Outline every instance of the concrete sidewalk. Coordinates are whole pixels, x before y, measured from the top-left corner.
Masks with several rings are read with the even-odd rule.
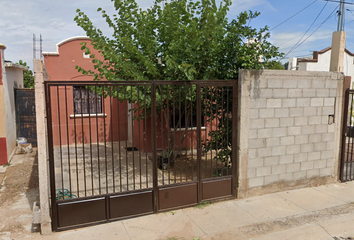
[[[354,182],[348,182],[282,192],[246,199],[222,202],[196,207],[183,209],[171,212],[162,213],[146,216],[63,232],[57,232],[50,236],[33,236],[34,238],[43,239],[116,239],[124,240],[171,239],[250,239],[254,240],[279,239],[314,239],[318,240],[349,239],[354,236]]]

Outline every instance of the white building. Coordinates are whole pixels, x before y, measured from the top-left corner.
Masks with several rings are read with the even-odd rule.
[[[314,51],[312,57],[308,58],[289,58],[289,65],[288,70],[311,71],[329,71],[330,67],[331,51],[331,47],[326,48],[320,51]],[[344,71],[343,72],[345,76],[352,76],[352,82],[354,82],[354,54],[349,51],[350,50],[345,49],[343,67]]]

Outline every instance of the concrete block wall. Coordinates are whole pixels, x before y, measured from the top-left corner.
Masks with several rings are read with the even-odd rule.
[[[338,172],[340,134],[344,76],[340,73],[288,71],[254,70],[241,70],[239,81],[239,157],[238,161],[239,177],[239,195],[243,196],[272,192],[286,188],[298,187],[302,185],[321,183],[335,180]]]

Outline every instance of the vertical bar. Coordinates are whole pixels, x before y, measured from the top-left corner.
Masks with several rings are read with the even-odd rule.
[[[346,180],[348,181],[350,178],[350,173],[352,171],[348,169],[352,168],[348,166],[351,166],[351,162],[353,161],[353,154],[354,142],[354,138],[352,137],[349,138],[349,144],[351,140],[350,153],[350,158],[347,159],[346,164]],[[353,108],[354,94],[349,94],[351,95],[350,108],[353,112]],[[351,127],[353,125],[352,118],[352,113],[350,117],[350,122],[349,126]],[[349,177],[347,176],[349,175]],[[349,171],[349,174],[348,173]]]
[[[100,160],[99,142],[98,121],[98,113],[97,115],[98,109],[98,98],[97,84],[95,84],[95,101],[96,119],[96,127],[97,141],[96,146],[97,144],[97,149],[98,167],[98,173],[99,187],[98,185],[99,191],[99,195],[101,195],[101,174],[100,169],[101,171]]]
[[[57,100],[58,118],[58,124],[59,136],[60,152],[60,156],[61,168],[60,166],[61,172],[61,178],[62,182],[61,187],[63,192],[64,190],[64,183],[63,166],[62,151],[61,134],[61,130],[60,111],[60,101],[59,90],[59,86],[56,87],[57,91]]]
[[[57,230],[58,226],[58,217],[57,213],[58,211],[57,207],[56,190],[55,180],[56,178],[55,174],[54,151],[52,120],[52,113],[51,109],[52,105],[51,98],[51,91],[49,83],[44,81],[45,85],[46,107],[47,122],[48,138],[49,158],[50,178],[51,198],[52,226],[54,231]]]
[[[115,172],[114,155],[114,145],[113,140],[114,136],[113,131],[113,114],[112,97],[112,85],[109,86],[110,94],[110,120],[111,138],[111,151],[112,169],[113,189],[113,193],[115,193]]]
[[[151,130],[152,144],[153,164],[153,177],[154,207],[155,214],[158,210],[158,206],[159,202],[158,197],[158,188],[157,167],[157,155],[156,134],[156,86],[154,82],[152,82],[151,101]]]
[[[120,120],[120,115],[119,117],[120,109],[119,92],[119,86],[117,86],[117,114],[118,132],[118,144],[119,150],[118,148],[119,158],[119,169],[120,187],[120,192],[122,192],[122,171],[121,148],[121,143]]]
[[[126,138],[125,142],[126,156],[126,179],[127,187],[126,191],[129,191],[129,187],[128,170],[128,159],[127,144],[129,136],[128,135],[128,127],[129,125],[128,120],[129,122],[128,115],[128,111],[127,107],[128,101],[126,99],[126,87],[128,86],[124,86],[124,90],[125,108],[125,118],[127,122],[126,123],[126,128],[125,132]]]
[[[105,168],[106,186],[106,194],[108,194],[108,174],[107,157],[107,145],[106,136],[106,132],[105,111],[105,97],[104,99],[105,93],[104,85],[100,87],[102,87],[102,98],[101,96],[102,106],[103,120],[103,124],[104,142],[104,158]]]
[[[165,113],[165,116],[167,116],[166,122],[167,136],[167,151],[168,155],[167,160],[168,168],[167,166],[168,172],[168,184],[170,184],[170,159],[170,143],[172,140],[170,138],[170,116],[171,116],[169,104],[169,98],[167,98],[166,101],[167,101],[167,105],[166,109],[167,113]],[[169,89],[170,85],[166,85],[167,87],[167,93],[169,96]]]
[[[80,197],[79,191],[79,187],[78,172],[78,161],[77,150],[77,146],[76,129],[76,105],[74,91],[75,89],[73,85],[73,90],[74,106],[74,135],[75,149],[75,153],[76,173],[77,192],[77,196]]]
[[[146,86],[144,86],[145,93],[144,96],[144,121],[145,119],[144,129],[145,139],[144,137],[145,145],[145,160],[146,178],[146,188],[150,187],[148,185],[149,174],[148,176],[148,165],[147,161],[148,157],[147,152],[148,152],[147,145],[147,102],[146,98],[147,92]],[[152,118],[151,121],[153,121]]]
[[[160,84],[159,86],[160,92],[161,107],[160,110],[160,116],[161,134],[161,145],[162,149],[161,164],[162,172],[161,170],[162,178],[162,185],[165,185],[164,174],[163,167],[164,169],[164,150],[165,152],[164,145],[164,137],[163,120],[163,110],[164,112],[163,105],[163,98],[162,100],[163,92],[163,85]]]
[[[182,113],[181,109],[182,107],[181,98],[181,94],[182,90],[181,89],[181,84],[179,87],[179,129],[181,132],[182,128],[181,130],[182,126],[181,128],[182,120]],[[180,182],[182,182],[182,169],[181,167],[180,174]],[[183,141],[180,141],[179,150],[181,153],[182,149],[181,151],[181,146],[183,143]],[[180,138],[182,138],[181,134],[179,133]]]
[[[230,87],[227,87],[227,94],[226,98],[227,108],[226,106],[227,112],[227,121],[226,119],[227,123],[227,128],[226,126],[227,132],[227,137],[226,135],[227,139],[226,141],[227,143],[226,148],[227,158],[226,158],[228,162],[227,163],[227,173],[228,177],[230,175],[229,170],[229,157],[230,159],[229,152],[229,95]]]
[[[186,138],[187,138],[188,134],[188,120],[187,116],[188,112],[187,103],[187,86],[189,86],[185,84],[185,109],[184,113],[185,117],[185,126]],[[188,166],[189,165],[185,164],[185,174],[186,178],[185,181],[188,182],[188,174],[187,176],[188,170]],[[185,138],[186,145],[185,152],[185,156],[186,160],[187,160],[188,156],[187,151],[187,147],[188,139],[186,139]],[[186,161],[184,161],[186,162],[188,161]]]
[[[88,105],[89,115],[88,119],[89,125],[89,132],[90,150],[90,161],[91,181],[91,191],[92,197],[94,194],[94,183],[93,174],[94,176],[93,169],[93,163],[92,148],[92,144],[91,121],[91,100],[89,95],[89,97]],[[91,88],[89,94],[92,92],[93,97],[94,96],[92,91],[91,90]]]
[[[197,97],[196,95],[197,104],[196,108],[197,118],[197,170],[198,190],[198,195],[197,200],[198,198],[198,203],[200,203],[202,199],[202,189],[201,170],[201,87],[199,83],[197,86]]]
[[[81,107],[81,123],[82,139],[83,157],[83,161],[84,179],[84,194],[85,198],[87,196],[86,179],[86,173],[85,160],[86,162],[85,156],[85,152],[84,135],[84,131],[83,114],[84,114],[83,109],[83,103],[82,92],[83,88],[85,90],[87,94],[89,94],[89,90],[85,89],[84,85],[83,87],[80,87],[80,91]],[[90,97],[88,96],[87,96],[88,98]],[[86,107],[88,107],[87,105]]]
[[[238,162],[237,161],[237,143],[237,134],[238,128],[237,129],[238,104],[237,106],[238,99],[238,95],[237,82],[235,79],[233,86],[232,107],[232,148],[231,146],[232,152],[232,179],[233,177],[232,186],[232,194],[235,199],[237,196],[237,192],[236,190],[238,186],[237,185],[238,176],[237,171]]]
[[[218,157],[219,149],[220,145],[219,147],[218,137],[216,136],[215,135],[216,148],[215,159],[216,173],[216,177],[219,177],[219,161]],[[219,118],[220,112],[219,106],[218,97],[216,97],[216,129],[215,129],[218,136],[220,133],[220,122]],[[220,96],[220,91],[219,87],[216,87],[217,94],[215,95]]]
[[[69,138],[69,133],[68,129],[69,125],[68,118],[67,99],[67,87],[66,85],[64,90],[65,92],[65,112],[66,122],[67,144],[68,158],[68,162],[69,180],[69,187],[70,193],[72,193],[72,189],[71,174],[71,168],[70,155]]]
[[[193,162],[194,157],[194,153],[193,155],[194,149],[193,138],[194,134],[193,125],[193,85],[190,85],[191,92],[190,93],[191,100],[190,101],[191,107],[190,111],[191,109],[190,128],[191,144],[191,148],[190,146],[191,152],[191,158]],[[193,163],[191,166],[191,181],[193,181],[194,175]]]
[[[340,179],[343,183],[344,179],[344,163],[346,159],[346,152],[348,155],[347,138],[347,129],[348,125],[347,120],[348,116],[349,100],[349,89],[347,89],[345,93],[345,94],[344,113],[342,131],[342,146],[341,153],[340,172]]]
[[[176,135],[177,137],[176,130],[177,129],[176,122],[176,103],[175,98],[174,91],[172,91],[173,97],[173,127],[174,131],[173,142],[173,165],[175,164],[176,158]],[[176,168],[174,168],[174,183],[176,183]],[[173,89],[175,89],[175,85],[174,84]],[[178,85],[179,87],[181,86],[179,85]]]
[[[215,117],[214,114],[212,106],[213,102],[213,98],[212,97],[214,93],[211,93],[210,96],[210,115],[211,119],[210,124],[211,122],[210,133],[211,133],[210,140],[212,143],[213,139],[213,134],[212,136],[213,130],[213,122]],[[214,177],[213,176],[213,152],[212,145],[214,144],[211,144],[211,148],[210,153],[211,151],[210,168],[210,178]],[[215,87],[212,87],[210,92],[215,91]]]
[[[141,114],[140,97],[140,86],[137,86],[138,98],[137,104],[138,108],[138,122],[137,120],[138,128],[138,132],[139,138],[138,136],[139,145],[138,143],[139,149],[139,169],[140,185],[140,189],[142,189],[142,167],[141,160],[142,162],[141,155],[141,131],[140,124]]]
[[[137,189],[136,188],[135,183],[136,185],[135,176],[135,157],[134,153],[135,148],[134,141],[134,112],[133,93],[133,87],[135,86],[131,86],[131,100],[130,98],[131,105],[130,105],[131,107],[129,111],[130,111],[131,116],[129,120],[129,121],[131,121],[132,130],[131,128],[132,134],[132,152],[133,170],[133,190]]]
[[[205,131],[205,154],[204,165],[205,169],[204,174],[205,174],[204,178],[207,178],[207,173],[208,157],[208,153],[207,146],[208,140],[207,142],[208,133],[207,122],[208,122],[210,118],[208,119],[204,119],[204,124],[206,128]],[[207,118],[207,110],[208,102],[207,95],[209,86],[205,86],[204,89],[204,118]]]
[[[225,166],[226,161],[225,152],[225,147],[224,149],[225,144],[224,139],[224,134],[226,133],[227,135],[227,131],[228,130],[224,131],[224,124],[225,126],[224,119],[224,113],[228,111],[226,110],[225,112],[224,107],[224,88],[225,87],[221,86],[221,144],[222,160],[221,164],[222,164],[221,172],[221,176],[225,175],[223,174]]]

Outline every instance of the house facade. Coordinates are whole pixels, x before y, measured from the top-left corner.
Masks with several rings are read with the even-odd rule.
[[[23,88],[23,71],[28,70],[27,67],[9,62],[5,62],[4,51],[7,48],[2,44],[0,44],[0,165],[7,164],[11,159],[16,147],[16,118],[15,95],[15,89],[19,88]]]

